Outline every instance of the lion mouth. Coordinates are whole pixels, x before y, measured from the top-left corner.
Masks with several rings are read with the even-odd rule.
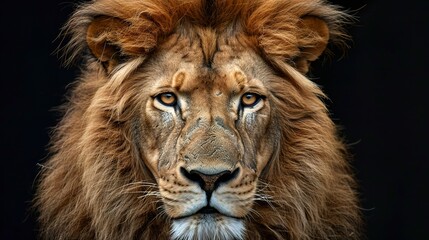
[[[243,219],[224,214],[214,207],[208,205],[201,208],[197,211],[186,216],[172,219],[171,232],[171,239],[177,240],[182,239],[216,239],[229,240],[244,239],[245,226]]]
[[[216,213],[220,214],[220,213],[216,208],[209,206],[205,206],[195,213],[196,214],[216,214]]]
[[[230,218],[238,219],[238,220],[243,218],[240,217],[232,216],[228,214],[222,213],[214,207],[210,206],[206,206],[193,213],[171,219],[176,220],[185,219],[191,217],[195,217],[202,216],[200,217],[211,216],[222,216]]]

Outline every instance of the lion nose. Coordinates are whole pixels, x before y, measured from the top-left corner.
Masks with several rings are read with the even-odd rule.
[[[225,183],[233,179],[238,176],[239,171],[239,167],[233,171],[226,170],[215,173],[212,173],[208,174],[198,170],[192,170],[188,172],[185,168],[182,167],[181,170],[182,174],[188,179],[199,184],[200,186],[208,195],[210,197],[212,192],[218,188],[222,183]]]

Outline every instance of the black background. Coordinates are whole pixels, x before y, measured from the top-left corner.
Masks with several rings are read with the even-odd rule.
[[[426,93],[429,86],[428,67],[429,1],[423,0],[394,1],[370,0],[337,0],[332,2],[356,11],[358,22],[348,29],[353,38],[352,47],[343,58],[316,62],[313,73],[314,81],[320,84],[330,99],[327,103],[334,119],[343,128],[342,132],[350,144],[350,150],[354,157],[353,164],[360,187],[360,195],[366,223],[365,230],[367,239],[429,239],[429,196],[429,158],[427,154],[429,146],[428,115],[429,106]],[[54,39],[74,8],[74,3],[54,0],[28,1],[3,2],[1,12],[1,89],[1,133],[1,161],[2,175],[1,204],[2,210],[1,239],[36,239],[35,214],[30,210],[35,178],[39,169],[38,164],[47,154],[46,147],[48,143],[50,130],[61,117],[54,109],[64,101],[64,93],[79,71],[78,67],[64,68],[53,52],[60,42]]]

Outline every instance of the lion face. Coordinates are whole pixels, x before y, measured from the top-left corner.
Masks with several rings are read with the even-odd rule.
[[[220,39],[209,66],[204,62],[204,52],[199,43],[208,39],[190,39],[174,36],[174,45],[168,43],[153,59],[145,73],[156,78],[148,80],[152,83],[145,91],[147,96],[142,115],[143,121],[151,135],[144,138],[154,140],[149,142],[145,141],[143,149],[151,149],[144,155],[157,182],[164,209],[167,215],[173,219],[173,236],[179,238],[194,232],[211,236],[229,236],[233,238],[240,238],[244,231],[243,218],[250,212],[256,195],[258,178],[274,151],[278,138],[272,123],[269,91],[265,84],[274,75],[257,55],[229,39],[229,45]]]
[[[323,92],[305,76],[312,61],[316,60],[329,43],[341,45],[345,37],[342,24],[349,16],[321,0],[188,0],[184,1],[166,0],[95,0],[81,6],[70,19],[66,29],[71,36],[67,54],[69,61],[84,53],[85,64],[82,75],[72,91],[64,118],[57,127],[52,142],[51,155],[42,173],[37,198],[43,237],[47,239],[212,239],[220,240],[239,239],[284,239],[295,240],[324,239],[358,239],[359,212],[354,188],[355,184],[345,157],[345,147],[337,135],[335,127],[322,100]]]

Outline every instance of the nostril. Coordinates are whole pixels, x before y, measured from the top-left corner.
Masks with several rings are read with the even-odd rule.
[[[225,183],[237,177],[239,173],[239,168],[236,169],[232,172],[228,171],[228,173],[226,173],[220,176],[216,181],[217,185],[222,184],[220,183]],[[217,188],[217,186],[214,187]]]
[[[184,176],[188,179],[199,184],[201,187],[202,188],[204,189],[204,181],[200,176],[192,171],[190,172],[188,172],[185,168],[181,167],[180,170],[183,176]]]
[[[189,173],[183,166],[180,170],[183,175],[190,180],[199,184],[202,189],[209,193],[213,192],[216,188],[218,188],[220,184],[225,183],[235,178],[239,173],[239,168],[236,169],[232,172],[228,170],[226,170],[213,174],[208,174],[201,172],[203,171],[195,170],[191,170]]]

